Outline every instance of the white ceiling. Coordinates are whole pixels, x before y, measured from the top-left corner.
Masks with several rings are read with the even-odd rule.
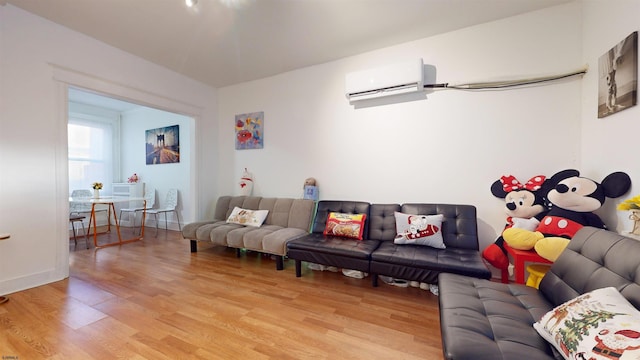
[[[195,8],[187,8],[182,0],[0,0],[0,5],[6,2],[182,74],[215,87],[221,87],[253,80],[350,56],[373,50],[572,1],[568,0],[200,0]]]

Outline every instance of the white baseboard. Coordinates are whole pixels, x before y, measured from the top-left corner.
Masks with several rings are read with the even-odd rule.
[[[180,231],[177,221],[168,220],[168,222],[167,226],[169,230]],[[156,224],[153,218],[149,219],[148,217],[145,222],[145,227],[155,228]],[[165,229],[165,224],[164,219],[159,217],[158,220],[158,229]]]

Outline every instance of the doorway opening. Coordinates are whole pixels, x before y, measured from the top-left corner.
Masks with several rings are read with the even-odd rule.
[[[190,217],[190,206],[184,206],[192,197],[192,143],[190,134],[194,131],[194,118],[114,98],[107,95],[69,86],[67,95],[68,99],[68,121],[67,126],[68,148],[68,169],[69,195],[75,190],[91,190],[94,183],[101,183],[100,196],[126,196],[143,197],[146,189],[154,192],[155,208],[162,208],[168,189],[179,189],[179,216],[183,219]],[[146,164],[146,152],[149,145],[145,135],[150,130],[172,126],[180,129],[180,159],[170,164]],[[133,226],[134,218],[125,212],[124,219],[118,219],[123,226]],[[109,221],[108,214],[98,213],[98,225],[105,225]],[[178,218],[169,218],[168,227],[175,230],[179,228]],[[116,213],[123,207],[130,207],[139,205],[125,202],[116,206]],[[147,219],[147,225],[156,226],[148,223],[154,219]],[[135,177],[138,182],[128,182]],[[84,223],[89,224],[89,216]],[[73,201],[70,205],[70,211],[73,206]]]

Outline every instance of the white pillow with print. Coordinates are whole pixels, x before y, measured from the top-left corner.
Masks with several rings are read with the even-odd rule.
[[[236,206],[229,216],[226,222],[241,225],[256,227],[260,227],[265,220],[268,214],[268,210],[252,210],[244,209]]]
[[[440,214],[436,215],[417,215],[407,214],[399,212],[395,212],[396,227],[397,235],[393,242],[397,244],[410,244],[430,246],[436,248],[442,249],[446,248],[443,238],[441,229],[444,216]]]
[[[546,314],[537,322],[532,325],[540,335],[557,349],[565,359],[640,359],[640,313],[613,287],[608,287],[595,290],[581,295],[558,306]]]

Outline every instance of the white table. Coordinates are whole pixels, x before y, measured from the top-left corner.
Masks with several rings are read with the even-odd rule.
[[[144,226],[146,214],[146,199],[143,197],[109,197],[89,198],[85,197],[81,198],[73,198],[69,197],[69,202],[90,203],[91,205],[91,214],[89,222],[89,230],[91,227],[91,223],[93,222],[94,247],[98,248],[119,245],[142,240],[144,235]],[[117,217],[114,203],[123,202],[128,202],[130,201],[143,201],[142,219],[140,235],[130,239],[123,240],[121,234],[119,221]],[[97,227],[95,211],[95,206],[99,204],[104,204],[108,206],[109,218],[112,210],[113,212],[113,216],[117,231],[118,241],[99,245],[97,239]],[[108,226],[110,231],[110,220]]]

